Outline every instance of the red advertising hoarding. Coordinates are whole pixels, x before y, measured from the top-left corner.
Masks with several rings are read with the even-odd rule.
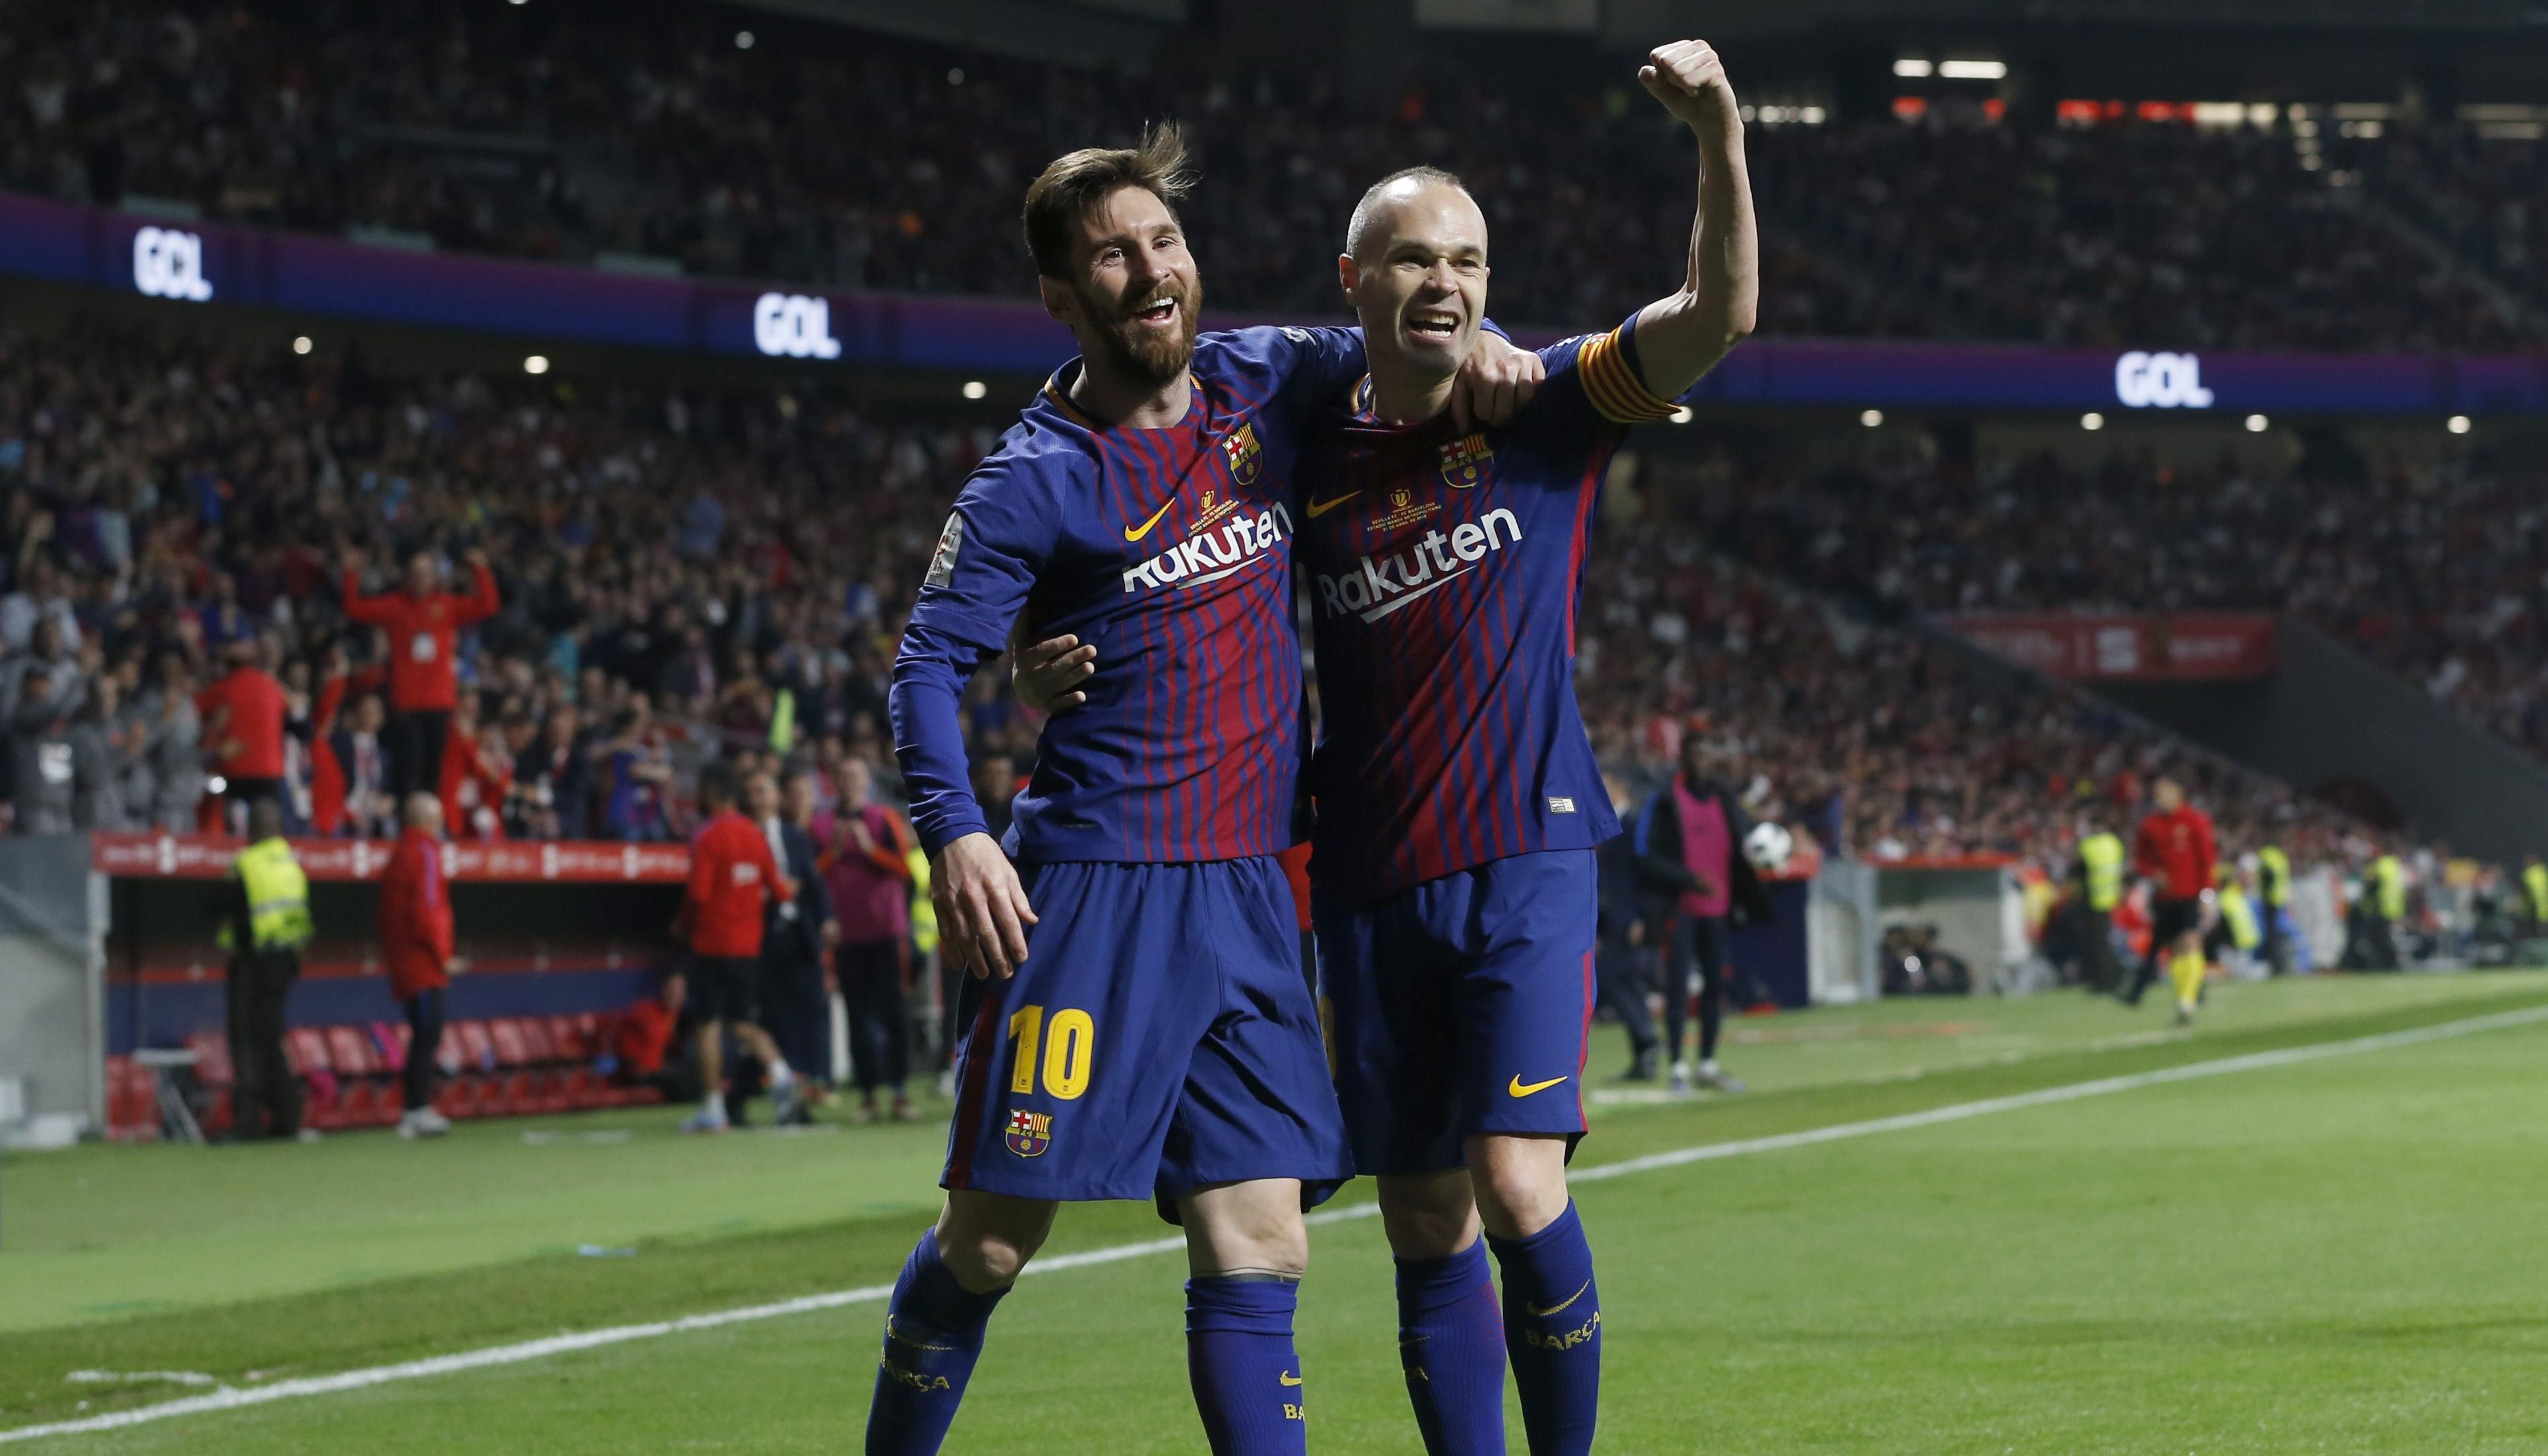
[[[2276,668],[2276,621],[2267,613],[2214,612],[2138,614],[1968,612],[1941,614],[1940,623],[1996,657],[2057,679],[2080,682],[2217,682],[2249,681],[2270,677]]]
[[[678,883],[687,876],[690,862],[686,847],[675,844],[625,844],[605,842],[462,842],[450,843],[445,865],[451,878],[462,881]],[[92,869],[115,877],[217,878],[227,874],[240,842],[214,836],[96,833],[90,836]],[[289,841],[298,862],[313,880],[347,881],[377,879],[391,858],[393,840],[298,839]]]

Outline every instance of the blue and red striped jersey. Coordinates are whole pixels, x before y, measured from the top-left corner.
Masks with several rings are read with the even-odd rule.
[[[1523,413],[1509,426],[1463,434],[1444,417],[1397,428],[1374,419],[1366,379],[1304,449],[1302,547],[1320,694],[1320,731],[1310,775],[1317,816],[1312,873],[1321,892],[1347,903],[1369,901],[1501,857],[1593,846],[1619,832],[1577,703],[1572,663],[1587,545],[1603,477],[1629,422],[1666,417],[1676,407],[1648,391],[1635,365],[1633,318],[1612,331],[1570,339],[1542,351],[1548,376]]]
[[[1090,419],[1067,402],[1079,365],[1064,366],[959,493],[896,658],[889,709],[917,832],[928,852],[986,825],[969,786],[957,720],[959,696],[973,672],[1005,651],[1012,624],[1023,616],[1030,642],[1069,633],[1099,650],[1085,704],[1046,721],[1005,847],[1029,861],[1204,862],[1282,852],[1302,837],[1299,788],[1305,702],[1291,577],[1296,452],[1312,411],[1339,396],[1364,367],[1361,338],[1354,330],[1260,327],[1203,335],[1196,344],[1190,412],[1172,428],[1125,428]]]

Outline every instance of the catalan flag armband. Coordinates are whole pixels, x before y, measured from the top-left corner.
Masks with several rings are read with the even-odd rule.
[[[1601,415],[1614,422],[1624,424],[1664,420],[1679,409],[1673,401],[1654,394],[1646,385],[1631,362],[1622,338],[1623,329],[1615,329],[1588,338],[1581,347],[1577,364],[1588,398]]]

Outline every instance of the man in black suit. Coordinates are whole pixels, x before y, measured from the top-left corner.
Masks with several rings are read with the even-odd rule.
[[[791,901],[768,905],[761,965],[764,1024],[802,1087],[809,1091],[827,1086],[832,1063],[829,1001],[824,982],[824,959],[838,937],[809,826],[815,803],[812,781],[804,773],[790,773],[783,794],[772,773],[754,774],[747,786],[748,812],[770,840],[774,859],[797,888]],[[787,1096],[773,1111],[781,1123],[811,1121],[799,1096]]]
[[[378,692],[365,692],[330,730],[329,741],[344,782],[344,831],[355,838],[391,838],[398,832],[396,809],[389,791],[388,754],[380,736],[386,720],[386,706]]]
[[[1660,1040],[1648,1002],[1651,985],[1649,969],[1654,957],[1649,929],[1643,871],[1633,836],[1619,835],[1602,844],[1597,853],[1597,933],[1595,970],[1600,1003],[1615,1014],[1630,1039],[1632,1062],[1620,1081],[1652,1082],[1659,1073]],[[1623,824],[1635,822],[1638,804],[1620,778],[1604,774],[1604,785]]]

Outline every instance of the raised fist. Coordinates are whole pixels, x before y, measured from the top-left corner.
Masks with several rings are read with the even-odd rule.
[[[1739,112],[1720,56],[1707,42],[1692,39],[1654,48],[1638,73],[1640,82],[1678,119],[1695,129],[1721,127],[1738,122]]]

